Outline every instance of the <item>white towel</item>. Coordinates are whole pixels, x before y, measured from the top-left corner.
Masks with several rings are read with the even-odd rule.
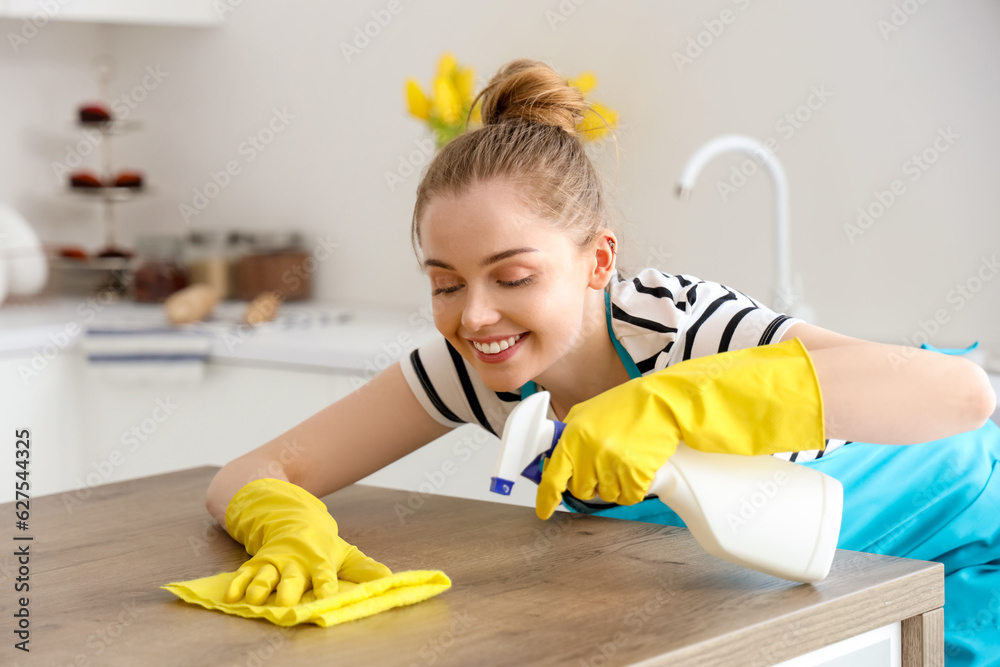
[[[203,378],[206,364],[214,341],[214,334],[196,327],[150,327],[122,325],[114,326],[94,325],[87,328],[81,343],[91,370],[108,380],[149,383],[172,382],[197,383]]]

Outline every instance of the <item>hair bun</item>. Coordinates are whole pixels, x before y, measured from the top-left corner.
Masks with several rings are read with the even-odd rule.
[[[584,119],[584,113],[588,106],[580,90],[569,85],[566,80],[545,63],[528,59],[519,59],[510,62],[499,70],[480,94],[482,98],[481,114],[483,125],[491,125],[516,120],[560,127],[570,135],[577,136],[576,125]]]

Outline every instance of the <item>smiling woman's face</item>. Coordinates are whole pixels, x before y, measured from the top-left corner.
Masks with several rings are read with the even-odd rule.
[[[419,230],[425,268],[430,279],[435,326],[494,391],[516,391],[524,384],[561,360],[580,335],[594,260],[576,246],[568,234],[555,228],[551,223],[528,212],[505,183],[495,182],[476,186],[458,198],[438,196],[427,205]]]

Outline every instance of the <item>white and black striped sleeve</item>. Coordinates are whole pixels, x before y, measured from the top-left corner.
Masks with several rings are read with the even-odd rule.
[[[732,350],[744,349],[779,342],[788,328],[801,320],[774,311],[756,300],[737,290],[715,282],[700,280],[691,276],[676,276],[688,282],[680,296],[685,305],[685,320],[678,334],[678,340],[672,351],[671,364],[690,359]]]
[[[478,375],[442,335],[414,350],[400,361],[400,366],[404,376],[415,396],[430,416],[440,423],[453,428],[468,423],[479,425],[494,435],[502,434],[503,425],[512,407],[506,407],[500,397],[484,385]]]
[[[684,292],[688,317],[675,350],[679,355],[671,363],[727,351],[766,345],[780,342],[783,335],[792,325],[803,320],[778,313],[743,293],[719,283],[698,280],[687,276],[691,283]],[[846,441],[827,439],[824,450],[812,450],[773,454],[782,459],[801,463],[818,459],[844,445]]]

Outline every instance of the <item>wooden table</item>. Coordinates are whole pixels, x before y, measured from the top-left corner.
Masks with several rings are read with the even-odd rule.
[[[355,485],[324,498],[345,539],[394,570],[441,569],[452,579],[453,588],[427,601],[330,628],[307,625],[284,629],[259,619],[243,619],[182,602],[159,585],[235,570],[246,558],[245,550],[217,526],[204,507],[205,491],[217,467],[203,467],[96,487],[85,500],[70,492],[31,500],[30,543],[30,655],[13,648],[12,617],[18,605],[13,583],[17,568],[13,556],[0,557],[0,614],[3,618],[1,665],[405,665],[699,665],[769,665],[897,621],[903,621],[904,665],[943,665],[943,568],[942,564],[838,550],[831,575],[818,585],[798,585],[707,556],[685,529],[567,513],[540,522],[530,508]],[[0,509],[5,526],[14,524],[12,503]],[[13,530],[9,527],[2,553],[13,554]]]

